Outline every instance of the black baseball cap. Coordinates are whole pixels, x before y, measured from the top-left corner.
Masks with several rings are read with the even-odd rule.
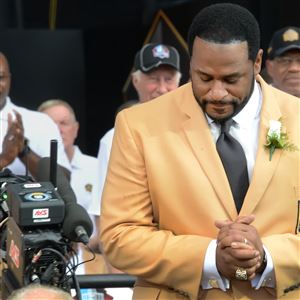
[[[143,46],[141,50],[137,52],[135,56],[134,65],[135,70],[139,70],[145,73],[149,72],[158,67],[162,65],[167,65],[172,67],[179,71],[180,69],[180,60],[178,51],[174,47],[167,45],[159,43],[150,43]]]
[[[268,54],[268,58],[272,60],[273,59],[283,54],[284,52],[295,49],[299,49],[300,51],[300,28],[298,27],[288,26],[290,27],[285,27],[275,32],[272,37],[267,53]]]

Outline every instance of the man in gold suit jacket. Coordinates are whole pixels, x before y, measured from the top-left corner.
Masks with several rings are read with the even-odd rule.
[[[105,253],[115,267],[137,277],[133,299],[279,299],[300,299],[300,242],[299,238],[300,184],[300,104],[299,99],[267,85],[259,75],[262,59],[259,28],[256,20],[248,10],[237,5],[223,3],[209,6],[198,13],[191,25],[188,38],[190,56],[190,68],[191,82],[148,103],[125,109],[117,117],[111,157],[102,200],[101,239]],[[234,171],[226,172],[216,146],[220,135],[220,128],[225,122],[234,120],[229,133],[242,147],[249,184],[240,210],[236,206],[229,178]]]

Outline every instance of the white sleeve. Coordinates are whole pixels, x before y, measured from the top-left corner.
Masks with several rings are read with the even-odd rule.
[[[63,142],[58,128],[54,121],[50,117],[43,113],[35,112],[26,112],[23,117],[24,133],[25,137],[29,140],[29,146],[35,153],[41,157],[50,157],[50,150],[51,140],[57,140],[57,163],[62,166],[71,171],[71,167],[69,161],[65,152]]]
[[[110,130],[107,134],[102,137],[99,143],[99,148],[97,157],[98,165],[97,163],[98,174],[97,179],[98,177],[98,182],[97,186],[93,191],[92,195],[93,199],[93,203],[95,203],[99,204],[100,208],[100,215],[101,213],[101,200],[105,181],[106,177],[109,159],[111,150],[113,134],[114,130]],[[91,207],[91,211],[95,209],[95,207]]]
[[[216,240],[212,240],[208,246],[205,256],[204,263],[201,285],[202,289],[205,289],[218,288],[224,291],[226,291],[226,289],[229,289],[230,283],[228,279],[222,277],[219,273],[216,266],[216,251],[217,245]]]
[[[100,141],[100,147],[98,155],[99,167],[99,192],[100,202],[102,196],[104,185],[107,173],[107,171],[109,160],[111,148],[111,144],[109,143],[103,143],[103,141]]]

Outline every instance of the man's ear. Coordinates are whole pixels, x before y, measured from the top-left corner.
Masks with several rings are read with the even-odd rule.
[[[132,83],[135,89],[137,89],[137,85],[139,80],[137,77],[138,76],[132,75]]]
[[[259,50],[256,57],[254,64],[254,72],[255,76],[259,74],[261,70],[262,61],[263,51],[264,50],[260,49]]]
[[[79,126],[80,128],[80,126],[78,121],[77,120],[75,124],[75,128],[76,132],[75,130],[76,135],[75,138],[79,137],[78,136]]]
[[[265,64],[268,75],[272,78],[273,76],[272,77],[273,73],[273,61],[272,61],[268,59],[266,59]]]

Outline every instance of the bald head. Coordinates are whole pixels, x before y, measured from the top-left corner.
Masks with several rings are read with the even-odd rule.
[[[11,76],[9,66],[7,59],[4,54],[0,52],[0,110],[3,108],[6,102],[6,97],[8,96],[10,89],[11,80]]]
[[[51,99],[44,102],[38,107],[38,111],[42,112],[48,115],[57,125],[60,131],[61,136],[63,140],[65,151],[71,162],[74,154],[74,144],[77,137],[78,136],[79,124],[76,120],[76,117],[73,109],[67,102],[60,99]]]
[[[57,288],[53,286],[49,286],[36,284],[32,284],[17,290],[12,293],[7,299],[8,300],[30,300],[34,299],[45,300],[71,300],[73,299],[70,294],[61,289]]]

